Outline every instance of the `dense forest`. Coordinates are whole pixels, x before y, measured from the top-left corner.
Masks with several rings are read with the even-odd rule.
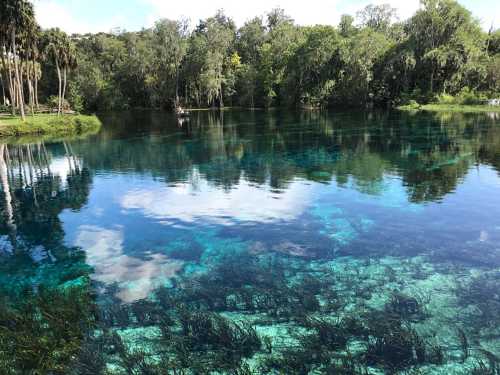
[[[476,104],[487,98],[498,97],[500,92],[500,30],[485,32],[470,12],[454,0],[422,0],[420,9],[408,20],[400,21],[395,10],[388,5],[370,5],[353,15],[344,15],[337,26],[299,26],[281,9],[273,9],[264,17],[255,17],[239,28],[222,10],[192,27],[186,20],[158,20],[152,28],[134,32],[115,30],[110,33],[67,35],[59,29],[41,30],[36,22],[32,4],[25,0],[7,0],[0,5],[1,82],[4,106],[23,111],[23,102],[27,102],[31,109],[38,107],[38,96],[60,110],[66,106],[81,111],[139,108],[172,108],[176,104],[192,107],[242,106],[246,107],[393,106],[398,104],[437,102],[464,104]]]

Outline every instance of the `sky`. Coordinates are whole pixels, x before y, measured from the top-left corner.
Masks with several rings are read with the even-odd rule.
[[[352,14],[370,4],[380,4],[387,3],[397,9],[401,20],[411,16],[419,8],[419,0],[261,0],[240,1],[230,0],[184,0],[180,1],[164,0],[33,0],[38,21],[43,28],[58,27],[69,33],[104,32],[117,28],[133,31],[152,26],[156,20],[161,18],[178,19],[182,17],[188,18],[193,26],[201,19],[211,16],[219,9],[224,9],[225,13],[233,18],[239,26],[252,17],[264,14],[275,7],[281,7],[299,24],[303,25],[322,24],[337,24],[342,14]],[[492,23],[496,28],[500,28],[500,0],[459,0],[459,2],[473,12],[474,16],[480,20],[484,29],[489,29]]]

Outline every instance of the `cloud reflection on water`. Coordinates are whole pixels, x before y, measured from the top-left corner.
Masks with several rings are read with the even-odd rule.
[[[157,219],[173,219],[188,222],[192,222],[201,219],[222,224],[230,224],[234,220],[238,221],[271,222],[281,220],[291,220],[302,214],[313,199],[314,185],[298,180],[294,181],[283,191],[273,191],[267,186],[257,186],[244,180],[229,190],[225,190],[212,186],[206,179],[201,179],[194,185],[189,183],[179,184],[174,187],[169,187],[158,185],[140,187],[127,191],[120,200],[121,207],[126,210],[141,210],[145,216]]]
[[[170,259],[162,254],[154,253],[145,255],[146,260],[124,254],[123,246],[124,240],[123,228],[106,229],[95,226],[83,225],[79,227],[75,245],[81,247],[86,250],[88,264],[94,268],[93,279],[108,286],[116,284],[119,290],[116,297],[127,303],[136,301],[146,297],[158,286],[174,276],[182,268],[183,262]]]

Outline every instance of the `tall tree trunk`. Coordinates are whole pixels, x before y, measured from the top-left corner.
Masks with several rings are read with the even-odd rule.
[[[0,83],[2,87],[2,101],[4,106],[6,106],[7,105],[5,89],[5,85],[3,77],[3,73],[4,72],[0,73]]]
[[[37,112],[39,110],[38,95],[38,75],[35,58],[33,56],[33,62],[32,60],[33,65],[34,81],[34,101],[36,108]]]
[[[26,62],[26,81],[28,92],[28,105],[32,114],[33,115],[34,115],[33,108],[33,89],[31,77],[31,69],[30,62],[28,59]]]
[[[18,103],[21,115],[22,120],[25,121],[24,103],[23,100],[22,93],[21,80],[20,76],[18,59],[16,46],[15,35],[15,28],[13,28],[11,34],[13,52],[14,64],[15,72],[15,76],[17,87],[19,98],[19,103]]]
[[[63,88],[62,92],[61,103],[62,107],[64,107],[65,96],[66,92],[67,76],[67,69],[65,66],[63,69]],[[64,110],[64,108],[61,109]]]
[[[220,108],[223,108],[224,107],[223,96],[222,82],[221,81],[219,88],[219,94],[220,98],[219,103]]]
[[[34,98],[37,111],[39,111],[38,91],[38,77],[36,74],[35,78],[34,87]]]
[[[430,93],[432,94],[434,90],[434,66],[431,71],[430,82]]]
[[[55,62],[56,60],[56,66],[58,78],[58,116],[60,115],[61,111],[61,104],[62,88],[62,84],[61,71],[57,57],[56,56]]]
[[[15,103],[13,85],[12,79],[10,59],[8,54],[7,51],[5,43],[3,43],[2,46],[2,50],[0,51],[3,70],[5,73],[7,80],[8,89],[10,98],[10,102],[12,115],[15,115]]]
[[[179,104],[179,70],[177,66],[176,68],[176,79],[175,96],[175,106],[177,107]]]
[[[26,97],[24,92],[23,71],[23,64],[22,60],[19,60],[19,68],[20,90],[20,94],[21,98],[20,102],[24,105],[23,106],[24,111],[26,111],[25,104],[25,99]]]
[[[32,115],[33,116],[35,115],[34,110],[34,101],[33,84],[31,78],[28,78],[27,80],[28,84],[29,96],[30,107]]]
[[[189,100],[188,93],[188,87],[187,83],[185,83],[184,92],[184,100],[186,105],[188,101]]]
[[[3,102],[4,105],[7,106],[7,99],[6,95],[5,84],[8,84],[8,79],[6,66],[5,61],[5,57],[4,46],[2,43],[2,46],[0,50],[0,58],[1,64],[0,77],[2,86]],[[5,74],[5,78],[4,80],[4,76]]]
[[[16,85],[14,77],[14,73],[12,71],[12,65],[9,57],[8,61],[8,65],[9,87],[11,101],[11,105],[12,113],[14,116],[16,114],[17,104],[17,92]]]

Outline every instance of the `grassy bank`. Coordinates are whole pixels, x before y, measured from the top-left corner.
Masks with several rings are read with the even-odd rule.
[[[9,137],[31,135],[47,135],[56,136],[77,135],[97,132],[101,128],[101,123],[96,116],[82,115],[65,115],[59,116],[52,114],[39,114],[34,117],[27,116],[24,123],[21,118],[8,116],[0,117],[0,137]]]
[[[500,106],[476,105],[468,105],[446,104],[429,104],[425,105],[411,104],[409,105],[401,106],[397,107],[398,110],[409,111],[441,112],[473,113],[494,112],[500,112]]]

